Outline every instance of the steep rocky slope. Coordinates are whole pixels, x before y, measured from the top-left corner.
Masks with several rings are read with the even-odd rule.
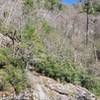
[[[0,91],[0,100],[13,100],[11,99],[16,100],[96,100],[96,99],[95,95],[88,91],[88,90],[77,85],[74,85],[70,83],[66,83],[64,84],[56,81],[50,78],[44,76],[34,71],[29,71],[27,68],[26,70],[26,74],[27,80],[30,86],[30,87],[26,89],[22,92],[16,95],[16,94],[13,87],[10,88],[9,91]],[[0,37],[1,36],[0,42],[0,46],[3,46],[4,47],[9,43],[10,39],[8,37],[4,36],[1,33]],[[0,76],[0,83],[2,80],[2,76]],[[2,44],[2,42],[4,43],[6,44]]]

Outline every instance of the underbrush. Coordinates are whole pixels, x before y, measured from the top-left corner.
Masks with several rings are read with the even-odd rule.
[[[27,27],[26,27],[24,32],[22,32],[22,37],[23,37],[22,41],[23,40],[25,44],[26,45],[27,42],[32,41],[31,46],[33,43],[34,47],[30,49],[31,53],[31,59],[34,55],[34,57],[37,57],[35,58],[39,60],[35,62],[34,65],[36,71],[46,76],[50,77],[54,79],[65,83],[65,82],[69,82],[73,84],[76,84],[81,85],[81,86],[86,88],[94,93],[98,95],[100,95],[100,84],[99,86],[100,81],[97,79],[96,78],[94,75],[90,75],[84,67],[81,67],[73,62],[72,60],[67,60],[69,59],[65,60],[64,58],[64,61],[59,59],[59,56],[53,55],[49,52],[48,51],[43,41],[39,35],[38,34],[37,28],[34,27],[34,25],[28,24]],[[43,26],[44,30],[43,32],[48,33],[53,30],[49,27],[47,23],[44,23]],[[30,45],[25,46],[27,47],[31,47]]]
[[[91,91],[97,95],[100,95],[100,80],[98,79],[93,75],[88,74],[88,72],[84,69],[86,68],[82,68],[73,62],[74,61],[66,60],[67,61],[60,60],[58,56],[56,57],[49,52],[48,51],[43,41],[37,33],[37,31],[35,27],[30,24],[28,24],[25,28],[25,29],[21,34],[21,43],[20,48],[23,49],[17,57],[13,55],[13,50],[12,50],[8,48],[0,48],[0,76],[3,76],[3,78],[0,77],[0,90],[2,91],[7,89],[8,86],[9,88],[9,84],[13,86],[16,93],[18,93],[26,88],[27,88],[27,82],[25,73],[26,63],[35,58],[39,59],[34,65],[36,71],[44,75],[60,81],[65,83],[66,82],[74,84],[82,85],[81,86],[86,88]],[[44,26],[44,32],[46,32],[48,33],[51,29],[45,22]]]
[[[16,67],[15,69],[14,66],[8,66],[8,69],[7,67],[6,71],[8,75],[7,74],[6,81],[7,81],[13,86],[16,93],[19,93],[27,87],[27,82],[25,72],[23,69]]]
[[[35,70],[40,73],[41,73],[46,76],[50,77],[56,80],[58,80],[64,83],[68,82],[69,83],[80,85],[83,87],[84,87],[91,91],[97,95],[100,95],[100,80],[99,80],[95,77],[93,75],[89,75],[85,69],[84,68],[76,67],[78,66],[73,63],[74,62],[68,61],[63,62],[61,61],[57,61],[57,59],[50,56],[49,55],[46,59],[42,59],[40,62],[35,64],[34,67],[35,65]]]
[[[11,91],[9,90],[11,86],[17,94],[18,93],[25,89],[26,89],[28,84],[27,83],[26,76],[24,68],[24,63],[23,65],[22,60],[12,56],[12,53],[10,49],[6,48],[1,48],[0,51],[0,91]]]

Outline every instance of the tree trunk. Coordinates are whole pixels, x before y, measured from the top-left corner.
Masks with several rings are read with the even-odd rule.
[[[86,46],[88,44],[88,40],[89,28],[89,8],[87,6],[86,17]]]

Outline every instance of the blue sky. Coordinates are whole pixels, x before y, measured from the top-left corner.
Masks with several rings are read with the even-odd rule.
[[[74,4],[79,0],[63,0],[65,4]]]

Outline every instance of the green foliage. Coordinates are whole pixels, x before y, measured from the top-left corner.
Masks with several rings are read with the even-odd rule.
[[[0,54],[0,65],[5,65],[7,61],[6,57],[4,55]]]
[[[30,53],[31,57],[33,54],[37,56],[40,56],[40,54],[46,51],[45,45],[44,44],[37,32],[37,31],[34,25],[30,23],[28,23],[25,28],[24,30],[21,34],[22,39],[20,40],[22,40],[21,44],[21,48],[25,48],[23,49],[25,50],[29,49],[28,50],[30,49]]]
[[[90,89],[90,90],[98,96],[100,96],[100,79],[95,79],[97,78],[93,79],[94,83],[93,87]]]
[[[49,22],[44,21],[43,24],[43,28],[45,33],[49,34],[53,28],[47,23]]]
[[[4,69],[0,69],[0,91],[4,91],[8,89],[9,87],[10,89],[9,84],[6,79],[7,75],[7,74]]]
[[[25,74],[24,70],[21,69],[17,67],[9,66],[8,67],[6,70],[6,71],[8,75],[6,78],[6,79],[14,88],[16,93],[18,93],[23,90],[27,87],[27,83]]]
[[[24,30],[21,34],[21,38],[22,42],[26,42],[24,43],[31,41],[32,41],[33,34],[35,33],[35,27],[30,23],[28,24],[27,24]]]
[[[61,5],[60,0],[45,0],[45,7],[50,10],[53,10],[56,6],[60,11],[62,8],[62,3]]]
[[[2,65],[6,66],[10,64],[15,67],[21,66],[19,67],[22,68],[25,66],[23,60],[22,61],[21,57],[22,56],[18,57],[13,56],[13,50],[8,48],[0,48],[0,65],[4,66]]]
[[[87,73],[80,76],[80,78],[81,86],[86,88],[91,91],[95,94],[99,96],[100,94],[100,79],[98,79],[95,77],[91,75],[88,75]]]
[[[93,6],[94,10],[94,14],[100,13],[100,4],[94,4]]]
[[[39,6],[41,7],[41,4],[49,10],[53,10],[54,8],[58,8],[59,10],[62,10],[62,5],[61,3],[60,0],[44,0],[45,1],[41,0],[40,2],[39,0],[35,0],[35,1],[34,0],[24,0],[24,5],[25,5],[25,8],[29,8],[27,10],[32,8],[35,8],[37,6],[38,8]],[[40,4],[41,3],[41,4]]]
[[[88,10],[88,14],[92,14],[97,15],[95,14],[100,13],[100,4],[98,3],[93,3],[92,5],[91,1],[87,0],[85,0],[83,8],[83,9],[86,13]]]
[[[26,15],[30,14],[30,12],[32,12],[34,5],[33,7],[34,3],[34,0],[23,0],[24,3],[23,8],[23,14]]]
[[[15,90],[16,93],[18,93],[26,88],[27,86],[26,78],[24,69],[22,68],[25,68],[22,59],[15,57],[12,55],[13,53],[11,49],[7,48],[0,48],[0,61],[5,64],[1,64],[6,67],[2,68],[4,69],[0,69],[0,89],[1,91],[5,90],[9,90],[9,89],[8,87],[12,85]]]
[[[3,66],[9,63],[9,57],[10,49],[8,48],[0,48],[0,65]]]
[[[7,91],[8,89],[8,92],[11,85],[14,89],[16,93],[18,93],[25,89],[26,87],[27,89],[27,82],[25,73],[23,69],[15,67],[11,65],[8,65],[5,70],[0,70],[0,77],[1,75],[0,80],[0,91]]]
[[[24,4],[26,6],[29,8],[33,7],[33,0],[23,0],[25,1]]]
[[[43,59],[39,62],[35,64],[35,68],[37,72],[42,73],[42,74],[52,78],[56,80],[60,80],[62,82],[69,82],[74,84],[78,84],[81,85],[81,86],[86,88],[91,91],[97,95],[99,95],[100,93],[100,87],[99,83],[100,81],[98,80],[93,76],[92,77],[86,72],[82,69],[78,69],[80,68],[78,67],[72,62],[67,61],[65,62],[57,60],[57,58],[48,55],[45,59]]]
[[[10,64],[15,67],[18,67],[24,69],[26,67],[25,63],[21,57],[17,58],[19,57],[10,57],[9,60]]]
[[[58,79],[62,81],[72,82],[72,83],[76,80],[78,79],[76,79],[79,73],[78,72],[76,67],[75,69],[75,65],[71,63],[65,62],[63,63],[59,61],[56,60],[58,59],[51,57],[53,56],[47,56],[45,60],[41,60],[41,62],[37,63],[35,66],[36,70],[41,73],[47,76],[54,78],[54,79]]]
[[[83,10],[88,13],[92,13],[92,12],[91,9],[92,11],[91,7],[90,2],[87,0],[85,0],[84,3]]]
[[[3,78],[1,79],[0,80],[0,91],[2,91],[6,90],[7,84],[6,80]]]
[[[87,74],[85,75],[80,75],[80,82],[83,88],[84,87],[90,89],[93,85],[94,84],[91,77],[90,78]]]

